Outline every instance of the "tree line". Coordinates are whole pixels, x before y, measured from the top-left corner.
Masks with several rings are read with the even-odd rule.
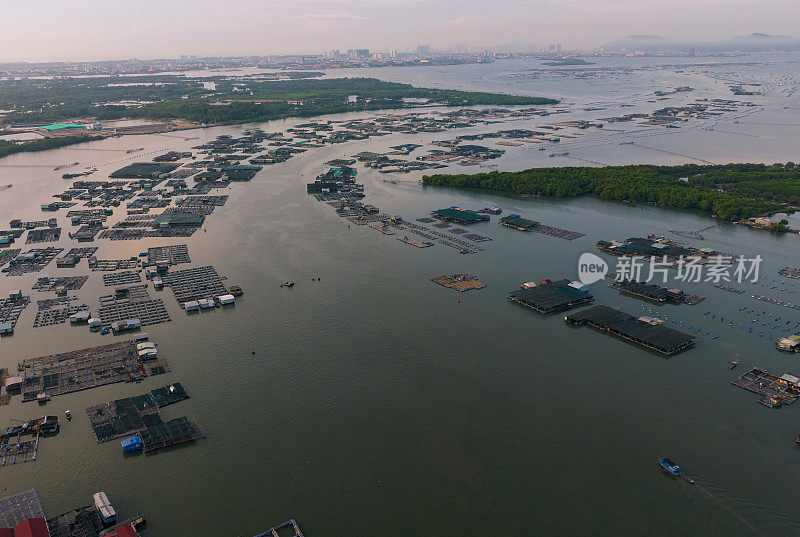
[[[422,182],[427,185],[485,189],[554,197],[572,197],[591,194],[602,199],[653,204],[659,206],[686,209],[696,209],[726,220],[735,220],[782,211],[800,205],[800,170],[793,162],[783,164],[745,164],[664,166],[638,165],[596,167],[561,167],[537,168],[514,172],[493,172],[474,174],[441,174],[425,176]]]

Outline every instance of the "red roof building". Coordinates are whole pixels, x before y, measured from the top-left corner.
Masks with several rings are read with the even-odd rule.
[[[33,518],[31,519],[27,519],[15,526],[13,534],[14,537],[50,537],[50,533],[45,518]]]

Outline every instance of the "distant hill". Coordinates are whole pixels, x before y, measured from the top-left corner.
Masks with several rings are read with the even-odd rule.
[[[772,50],[781,51],[800,51],[800,38],[783,35],[772,35],[760,33],[754,33],[749,35],[735,37],[731,39],[718,41],[682,42],[656,35],[632,35],[604,44],[601,48],[608,51],[644,51],[651,52],[674,51],[685,51],[693,48],[698,51],[707,52],[739,51],[744,52],[764,52]]]
[[[627,51],[658,51],[682,49],[683,45],[680,42],[657,35],[631,35],[605,44],[601,47],[605,50],[614,51],[626,50]]]

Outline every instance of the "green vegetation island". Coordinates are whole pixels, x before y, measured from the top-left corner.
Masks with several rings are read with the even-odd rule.
[[[792,162],[784,164],[756,164],[752,163],[713,165],[700,165],[690,164],[673,166],[635,165],[596,167],[557,167],[537,168],[514,172],[493,172],[474,174],[440,174],[423,176],[424,185],[482,189],[562,198],[586,195],[593,195],[605,200],[646,203],[664,207],[701,210],[721,219],[733,221],[780,212],[792,212],[800,207],[800,168]]]
[[[0,81],[0,109],[10,110],[0,124],[38,124],[53,123],[78,118],[96,118],[100,120],[131,118],[157,120],[180,119],[202,124],[227,124],[264,121],[294,117],[309,117],[337,113],[413,107],[422,105],[464,106],[485,105],[497,106],[558,104],[557,100],[547,98],[455,90],[420,88],[408,84],[387,82],[372,78],[303,78],[298,72],[281,79],[250,76],[238,77],[225,76],[194,78],[178,75],[170,75],[4,80]]]
[[[561,59],[546,61],[542,63],[542,65],[549,66],[570,66],[591,65],[595,64],[580,58],[564,58],[566,59]]]
[[[86,142],[102,138],[97,136],[79,135],[54,138],[50,138],[40,139],[23,142],[15,142],[7,140],[0,140],[0,159],[15,153],[43,151]]]

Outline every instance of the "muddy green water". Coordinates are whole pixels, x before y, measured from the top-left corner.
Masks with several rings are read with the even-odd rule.
[[[771,340],[785,331],[764,327],[748,332],[751,315],[736,310],[745,306],[800,322],[800,313],[751,299],[753,292],[799,302],[797,287],[775,273],[784,266],[800,264],[797,236],[775,236],[725,224],[704,232],[705,240],[685,243],[762,257],[767,286],[743,285],[748,293],[736,296],[705,283],[681,285],[708,298],[697,306],[646,306],[709,332],[694,349],[668,360],[587,328],[567,327],[561,314],[543,317],[507,301],[506,293],[525,281],[576,276],[580,253],[596,252],[595,241],[700,229],[714,222],[700,215],[587,200],[526,200],[488,193],[425,188],[411,183],[387,184],[385,175],[359,168],[369,203],[412,220],[449,205],[477,208],[493,205],[544,223],[587,233],[571,242],[502,228],[495,220],[470,228],[493,239],[482,253],[466,256],[442,245],[418,250],[366,227],[351,226],[305,192],[305,183],[324,170],[323,161],[421,139],[404,135],[317,149],[262,171],[250,183],[234,184],[224,192],[231,197],[191,239],[97,242],[101,259],[131,256],[153,245],[188,243],[194,267],[209,264],[246,292],[232,309],[186,316],[168,291],[150,292],[164,299],[173,321],[146,329],[173,371],[138,384],[118,384],[55,398],[43,408],[15,399],[0,411],[0,424],[71,409],[74,417],[56,437],[42,440],[37,461],[0,468],[0,493],[36,488],[49,516],[88,503],[93,492],[105,490],[122,516],[144,513],[150,525],[145,535],[250,536],[293,516],[308,536],[425,534],[669,536],[788,535],[798,527],[781,523],[780,515],[796,521],[800,456],[793,440],[799,431],[797,407],[770,410],[756,404],[757,396],[729,384],[734,375],[757,365],[777,374],[800,371],[796,357],[775,351]],[[147,456],[123,457],[118,441],[95,444],[84,409],[90,404],[143,393],[169,381],[182,381],[192,398],[163,410],[164,417],[195,416],[209,438]],[[754,124],[745,132],[760,139],[695,130],[649,139],[646,145],[710,160],[787,160],[795,145],[790,125],[781,135]],[[4,159],[7,164],[66,163],[98,164],[103,175],[146,153],[189,147],[223,133],[241,133],[241,126],[191,132],[198,140],[148,136],[108,140],[84,146],[92,151],[61,150]],[[23,358],[98,345],[112,340],[69,325],[33,329],[34,304],[20,318],[15,336],[0,341],[0,366],[14,367]],[[46,168],[0,168],[0,183],[15,186],[0,193],[0,220],[41,218],[38,206],[65,186],[60,173]],[[683,157],[613,143],[574,149],[573,156],[605,162],[683,162]],[[489,287],[462,294],[430,283],[431,276],[472,271]],[[535,151],[511,149],[497,164],[505,169],[570,162]],[[643,302],[594,283],[597,300],[639,315]],[[660,456],[670,456],[699,481],[695,488],[669,479],[656,468]],[[77,295],[95,308],[105,289],[97,272]],[[0,279],[0,291],[31,287],[36,275]],[[769,123],[783,111],[778,94],[758,113]],[[145,147],[137,156],[94,150]],[[59,269],[58,274],[86,274],[85,261],[75,269]],[[264,125],[269,130],[285,129],[296,121]],[[298,282],[291,290],[278,286],[288,278]],[[741,362],[735,373],[728,370],[731,359]]]

